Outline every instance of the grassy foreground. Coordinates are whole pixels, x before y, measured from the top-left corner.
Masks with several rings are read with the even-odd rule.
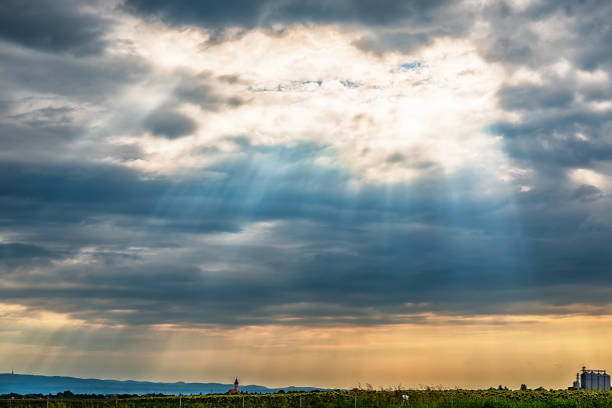
[[[525,408],[570,407],[591,408],[612,407],[612,391],[570,391],[566,390],[550,391],[467,390],[449,390],[359,391],[338,391],[303,393],[248,395],[216,395],[165,397],[113,398],[99,399],[22,399],[0,400],[0,408],[105,408],[274,408],[398,408],[402,406],[418,408],[464,408],[471,407],[494,408]],[[409,404],[404,403],[402,395],[409,395]]]

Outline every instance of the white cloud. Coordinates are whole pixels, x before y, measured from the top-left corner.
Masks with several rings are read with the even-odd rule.
[[[470,42],[459,40],[441,39],[414,55],[389,54],[380,58],[363,52],[353,45],[359,33],[345,33],[329,27],[295,28],[278,37],[259,31],[252,31],[236,40],[209,47],[201,46],[207,35],[196,30],[171,31],[164,27],[146,26],[141,24],[131,30],[124,28],[122,35],[128,36],[135,51],[157,66],[161,78],[177,69],[193,72],[212,72],[216,76],[239,75],[241,83],[219,85],[219,92],[248,99],[249,103],[237,107],[208,112],[193,104],[183,104],[179,109],[199,124],[198,130],[194,135],[171,141],[135,135],[131,141],[141,144],[147,158],[130,164],[146,171],[168,173],[208,166],[214,160],[227,155],[209,155],[205,157],[193,153],[197,148],[221,145],[221,140],[229,136],[248,136],[253,144],[270,145],[312,142],[329,146],[338,153],[339,161],[336,165],[351,168],[367,180],[379,182],[405,181],[420,177],[431,171],[451,173],[466,167],[482,170],[486,174],[499,174],[506,163],[499,141],[482,129],[503,115],[496,106],[495,95],[505,78],[501,68],[484,61]],[[161,79],[155,84],[146,83],[130,89],[123,103],[131,104],[135,95],[143,95],[147,101],[162,101],[169,91]],[[406,69],[401,65],[413,62],[414,68]]]
[[[606,190],[610,187],[610,182],[606,176],[593,170],[589,169],[580,168],[571,170],[570,177],[576,184],[580,185],[584,184],[589,185],[596,187],[601,190]]]

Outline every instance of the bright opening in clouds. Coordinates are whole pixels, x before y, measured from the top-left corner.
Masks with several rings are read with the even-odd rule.
[[[606,1],[364,1],[139,1],[7,0],[0,5],[0,355],[5,370],[51,374],[166,380],[218,381],[238,375],[251,384],[351,387],[368,382],[377,386],[433,384],[487,388],[491,381],[561,387],[581,365],[612,365],[609,348],[611,308],[612,175],[612,6]],[[448,365],[443,376],[433,368],[441,360]]]

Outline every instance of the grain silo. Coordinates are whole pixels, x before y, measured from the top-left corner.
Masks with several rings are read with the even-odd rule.
[[[595,370],[587,369],[583,365],[581,372],[579,376],[580,380],[580,389],[587,390],[610,390],[610,377],[605,370]]]

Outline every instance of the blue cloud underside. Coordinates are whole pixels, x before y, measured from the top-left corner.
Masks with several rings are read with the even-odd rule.
[[[585,203],[574,198],[575,191],[557,189],[539,197],[537,191],[514,202],[507,197],[486,195],[476,190],[464,192],[451,200],[448,185],[471,185],[474,175],[463,174],[444,181],[430,180],[388,187],[364,184],[358,192],[349,187],[355,175],[314,164],[316,157],[330,151],[311,145],[277,148],[244,145],[246,158],[217,164],[214,170],[227,176],[219,179],[193,178],[180,181],[165,178],[143,179],[134,171],[115,166],[48,166],[35,168],[5,163],[2,175],[2,214],[12,214],[0,222],[0,226],[29,235],[29,241],[3,245],[2,271],[8,279],[19,277],[25,287],[0,289],[3,298],[37,306],[64,298],[63,308],[82,318],[101,317],[124,320],[131,325],[164,322],[243,324],[272,323],[285,316],[310,325],[332,321],[349,324],[373,324],[395,320],[394,315],[432,311],[463,314],[500,313],[515,302],[534,301],[571,304],[590,291],[581,274],[597,275],[598,286],[611,283],[607,267],[612,260],[604,244],[612,231],[583,229]],[[65,267],[47,266],[48,273],[30,275],[24,267],[44,259],[72,259],[87,247],[91,255],[87,262]],[[585,292],[559,295],[558,287],[580,284]],[[551,199],[569,203],[553,212],[544,206]],[[238,238],[249,231],[260,231],[263,237],[245,241]],[[219,234],[235,235],[236,240],[217,241]],[[139,310],[117,316],[111,309]],[[130,247],[151,248],[153,253],[125,249]],[[590,293],[590,301],[605,301],[602,296]],[[146,303],[146,312],[134,305]]]
[[[311,325],[368,325],[419,320],[422,313],[465,315],[556,312],[553,306],[591,305],[594,315],[609,302],[612,230],[609,175],[612,170],[612,121],[608,104],[612,63],[610,50],[612,7],[607,1],[543,1],[516,8],[504,3],[488,4],[477,10],[456,1],[392,1],[383,7],[371,0],[224,2],[130,0],[101,16],[77,2],[62,0],[47,6],[48,14],[33,2],[3,2],[0,6],[0,229],[0,280],[0,298],[5,302],[70,314],[78,318],[134,325],[169,323],[190,326],[213,324],[230,326],[284,323]],[[201,115],[233,111],[252,102],[244,94],[227,90],[243,81],[248,92],[255,86],[240,76],[178,69],[168,73],[168,97],[120,112],[108,102],[135,84],[159,85],[148,76],[158,69],[136,54],[122,55],[108,45],[116,15],[177,28],[191,27],[205,30],[219,44],[253,28],[282,37],[281,27],[328,25],[360,33],[353,46],[375,58],[390,53],[404,53],[391,70],[417,70],[423,66],[411,54],[439,39],[462,38],[483,18],[496,28],[474,45],[484,61],[500,64],[510,72],[523,68],[540,73],[540,81],[502,86],[496,96],[499,109],[519,119],[492,123],[488,130],[491,138],[501,137],[503,153],[510,166],[508,181],[469,166],[446,173],[427,160],[414,164],[421,172],[417,178],[398,182],[371,182],[351,167],[331,145],[293,140],[262,145],[252,134],[233,135],[189,151],[190,136],[208,137],[207,128],[179,109],[186,106],[200,109]],[[148,157],[142,142],[145,138],[189,150],[188,158],[201,165],[176,174],[141,170]],[[561,20],[568,38],[547,37],[536,28]],[[392,149],[380,160],[390,167],[404,165],[408,157]],[[552,68],[561,54],[569,67],[566,75]],[[138,139],[124,144],[122,136],[140,131]],[[367,84],[342,81],[351,92]]]

